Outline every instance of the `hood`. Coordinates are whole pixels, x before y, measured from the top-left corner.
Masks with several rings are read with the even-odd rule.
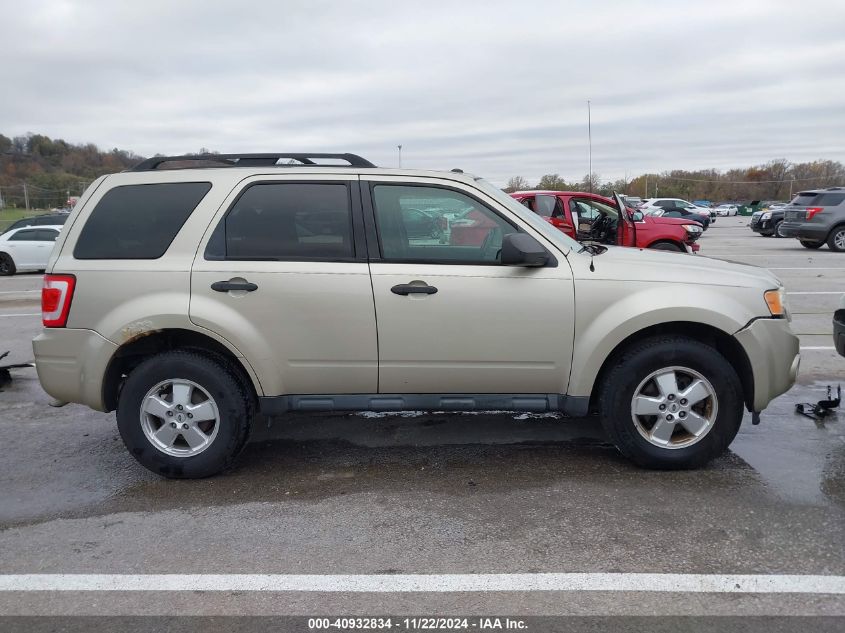
[[[670,217],[656,216],[644,215],[644,220],[648,223],[667,225],[680,225],[696,223],[694,219]]]
[[[593,258],[594,277],[614,280],[677,283],[690,283],[708,285],[741,287],[767,290],[782,286],[781,281],[767,269],[747,264],[715,259],[700,255],[696,256],[650,249],[610,246],[607,251]],[[578,255],[590,257],[586,252]]]

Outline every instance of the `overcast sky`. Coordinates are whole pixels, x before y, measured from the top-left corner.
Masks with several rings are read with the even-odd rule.
[[[653,1],[375,2],[139,1],[0,1],[2,56],[0,63],[0,131],[8,136],[32,132],[150,155],[212,149],[218,151],[353,151],[383,166],[395,166],[400,142],[404,167],[463,168],[502,184],[512,174],[534,181],[547,172],[575,181],[587,172],[587,99],[592,101],[593,170],[605,179],[667,169],[745,166],[783,157],[796,161],[823,158],[845,160],[845,1]]]

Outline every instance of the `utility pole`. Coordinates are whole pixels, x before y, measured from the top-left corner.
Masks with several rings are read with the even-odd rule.
[[[401,157],[402,146],[400,143],[398,146],[397,144],[398,150],[398,167],[401,168],[402,166],[402,155]]]
[[[793,196],[793,187],[795,180],[794,176],[793,176],[790,181],[790,188],[789,197],[790,201],[792,200]]]
[[[587,100],[588,114],[588,182],[589,180],[588,188],[590,193],[592,193],[592,187],[593,183],[592,178],[592,159],[591,136],[591,104],[590,100]]]
[[[648,198],[648,176],[646,173],[645,178],[645,190],[643,198],[646,199]]]
[[[23,185],[23,189],[25,201],[25,207],[28,212],[30,210],[28,193],[27,186],[26,182],[24,180]]]
[[[0,209],[2,209],[4,208],[4,204],[2,194],[2,188],[0,188]]]

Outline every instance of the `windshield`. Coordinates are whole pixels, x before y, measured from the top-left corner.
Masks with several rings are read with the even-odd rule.
[[[571,250],[580,250],[580,244],[553,226],[513,198],[484,179],[478,178],[475,183],[479,188],[499,202],[520,218],[526,222],[548,239],[556,243],[564,249],[564,254],[568,255]]]

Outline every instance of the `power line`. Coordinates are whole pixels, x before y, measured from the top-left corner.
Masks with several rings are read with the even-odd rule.
[[[695,179],[661,175],[657,178],[665,180],[674,180],[690,182],[712,183],[731,184],[755,184],[778,183],[783,183],[791,181],[805,181],[828,180],[834,180],[838,176],[826,176],[802,178],[788,178],[777,180],[763,180],[741,181],[733,181],[718,179]]]

